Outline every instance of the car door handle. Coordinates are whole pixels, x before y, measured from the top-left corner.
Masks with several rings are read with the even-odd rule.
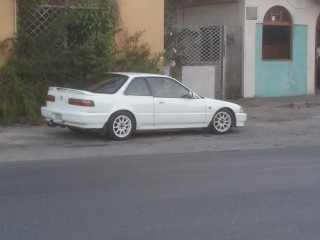
[[[166,102],[164,101],[159,101],[159,104],[164,104]]]

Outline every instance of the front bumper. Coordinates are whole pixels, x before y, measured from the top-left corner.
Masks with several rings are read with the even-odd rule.
[[[245,113],[238,113],[234,114],[236,115],[236,127],[244,126],[244,124],[247,119],[247,114]]]

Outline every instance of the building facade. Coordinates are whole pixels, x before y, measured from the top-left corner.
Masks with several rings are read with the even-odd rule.
[[[318,67],[316,51],[319,43],[317,20],[320,13],[320,3],[313,0],[296,1],[298,0],[272,0],[266,1],[246,0],[245,5],[244,38],[243,73],[244,97],[252,97],[303,95],[308,95],[317,94],[320,87],[317,81],[317,72]]]
[[[316,0],[199,0],[178,0],[176,6],[176,24],[181,27],[197,26],[202,29],[209,26],[223,26],[223,61],[222,98],[247,97],[259,97],[305,95],[318,94],[320,89],[319,74],[318,54],[317,49],[320,45],[320,39],[319,35],[320,29],[319,19],[320,9],[320,2]],[[196,73],[193,79],[197,79],[194,85],[202,85],[205,91],[205,84],[198,83],[201,73]],[[202,46],[198,51],[211,50],[206,45],[205,41],[201,42],[202,36],[199,42]],[[217,87],[217,74],[213,86]]]

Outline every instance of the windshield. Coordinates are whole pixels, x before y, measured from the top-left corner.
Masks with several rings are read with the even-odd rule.
[[[103,79],[103,80],[89,87],[87,90],[94,93],[114,94],[115,93],[120,89],[127,80],[128,78],[128,76],[117,74],[106,74]]]

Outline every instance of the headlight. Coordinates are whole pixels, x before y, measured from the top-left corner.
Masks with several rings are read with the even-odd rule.
[[[239,113],[244,113],[244,110],[241,106],[239,109]]]

